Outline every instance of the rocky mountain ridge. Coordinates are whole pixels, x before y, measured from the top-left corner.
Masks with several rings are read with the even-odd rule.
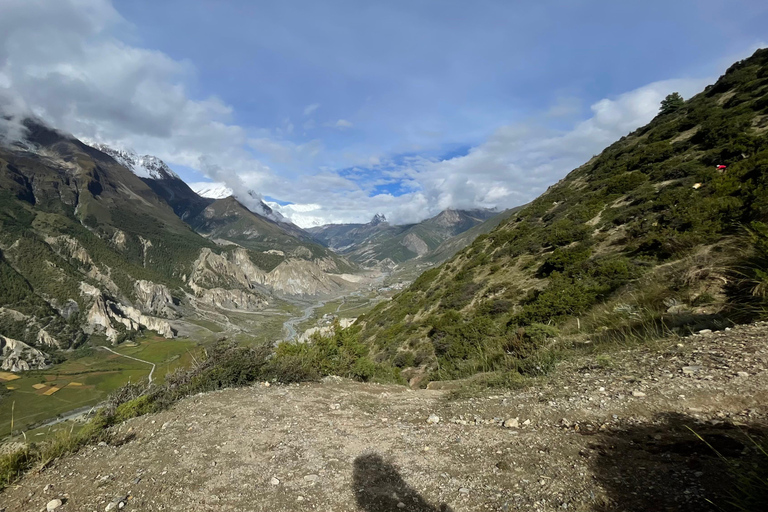
[[[240,204],[235,205],[242,229],[232,225],[226,214],[216,219],[216,201],[199,197],[160,160],[106,148],[106,153],[33,120],[26,120],[27,133],[23,144],[4,144],[0,148],[0,334],[44,351],[63,351],[83,345],[91,336],[103,336],[115,344],[142,329],[152,330],[165,337],[174,337],[173,322],[181,316],[194,315],[200,307],[260,311],[277,296],[310,297],[352,288],[356,282],[344,279],[344,272],[354,270],[346,261],[310,240],[306,233],[255,214]],[[221,228],[215,232],[202,229],[213,240],[196,233],[189,225],[202,217]],[[210,265],[216,257],[228,264]]]
[[[318,241],[355,262],[365,266],[388,265],[398,265],[408,261],[424,259],[442,243],[484,222],[498,213],[492,210],[456,210],[448,209],[433,217],[416,224],[394,226],[388,223],[385,216],[377,213],[368,224],[341,224],[316,227],[307,230]]]

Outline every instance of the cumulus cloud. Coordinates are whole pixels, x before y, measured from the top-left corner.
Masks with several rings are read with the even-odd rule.
[[[3,0],[0,4],[0,100],[4,114],[0,116],[0,135],[6,138],[24,135],[18,118],[32,113],[53,125],[81,137],[156,155],[170,163],[191,167],[234,190],[246,204],[254,204],[264,195],[294,203],[274,207],[303,227],[328,222],[363,222],[379,211],[396,223],[415,222],[447,208],[509,207],[529,201],[608,144],[654,117],[663,96],[675,90],[688,97],[711,80],[672,80],[653,83],[616,97],[599,100],[591,106],[591,116],[563,131],[562,123],[582,111],[579,99],[559,98],[535,120],[499,126],[490,136],[463,155],[442,160],[421,156],[390,158],[376,150],[353,157],[359,167],[350,169],[352,157],[327,156],[323,139],[295,143],[294,125],[288,117],[271,130],[235,125],[232,107],[215,96],[193,97],[186,86],[196,73],[191,62],[175,60],[164,53],[127,44],[116,36],[128,26],[109,0]],[[344,118],[323,126],[337,138],[354,124]],[[311,117],[320,106],[312,103],[304,108],[304,130],[317,128]],[[546,124],[555,117],[559,121],[560,131]]]
[[[269,169],[252,160],[244,146],[247,139],[246,129],[231,123],[232,108],[216,97],[191,98],[184,84],[195,74],[191,63],[175,60],[160,52],[127,45],[112,34],[123,29],[126,23],[108,0],[5,0],[0,5],[0,90],[6,109],[9,102],[28,105],[31,112],[57,128],[72,132],[77,136],[156,155],[173,163],[199,168],[203,160],[256,172],[269,173]]]
[[[341,222],[347,221],[366,222],[374,211],[384,212],[390,220],[396,223],[415,222],[449,208],[506,208],[526,203],[541,194],[550,185],[560,179],[617,139],[651,120],[658,112],[660,101],[672,91],[678,91],[687,98],[704,88],[713,79],[682,79],[655,82],[613,98],[602,99],[591,106],[591,116],[573,126],[570,130],[558,131],[532,121],[498,127],[486,141],[470,149],[466,155],[443,160],[436,160],[415,156],[407,158],[398,166],[384,160],[374,174],[383,178],[374,179],[359,189],[353,189],[342,195],[331,190],[319,196],[326,199],[318,208],[316,203],[309,214],[301,209],[301,205],[276,206],[281,212],[303,226],[317,225],[319,220]],[[398,183],[411,190],[400,196],[384,193],[369,197],[365,190],[384,183]],[[360,182],[366,171],[348,173],[353,182]]]

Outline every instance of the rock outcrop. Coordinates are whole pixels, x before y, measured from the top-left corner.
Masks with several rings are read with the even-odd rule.
[[[47,355],[43,352],[17,340],[5,337],[0,334],[0,359],[2,359],[1,369],[5,371],[17,372],[48,368],[50,365],[50,361]]]
[[[202,290],[198,297],[201,302],[223,309],[233,309],[240,310],[255,311],[263,309],[268,303],[264,298],[256,294],[241,290],[229,290],[221,288],[215,288],[213,289]]]
[[[429,252],[429,246],[419,237],[415,233],[410,233],[405,236],[401,242],[401,246],[402,245],[419,256],[423,256]]]
[[[155,331],[166,338],[173,338],[175,334],[167,320],[146,315],[139,310],[133,307],[119,304],[104,298],[102,295],[97,295],[86,319],[88,326],[93,330],[102,330],[110,341],[114,342],[118,339],[119,331],[113,327],[113,321],[121,324],[131,331],[135,331],[144,328]]]
[[[254,265],[245,249],[240,248],[217,255],[209,249],[203,249],[193,266],[193,270],[188,282],[198,297],[202,297],[206,290],[215,288],[234,289],[238,288],[248,291],[252,291],[265,288],[281,294],[299,296],[320,296],[334,294],[353,288],[353,284],[338,274],[331,274],[327,271],[336,266],[331,259],[308,260],[291,258],[282,262],[268,273]]]
[[[37,337],[37,344],[55,348],[61,348],[61,345],[59,341],[51,335],[44,329],[39,329]]]
[[[170,290],[164,285],[157,284],[150,281],[142,280],[137,280],[134,287],[137,305],[140,310],[146,314],[168,318],[176,318],[178,314],[174,307],[173,299]]]

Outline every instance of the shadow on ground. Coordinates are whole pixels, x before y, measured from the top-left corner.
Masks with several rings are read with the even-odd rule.
[[[401,512],[405,510],[412,512],[451,512],[450,508],[445,504],[436,507],[431,505],[402,479],[396,467],[377,454],[365,454],[356,458],[354,462],[353,479],[353,488],[358,506],[365,512]]]
[[[754,423],[736,427],[729,422],[703,422],[691,416],[675,413],[659,415],[650,423],[628,427],[620,431],[596,434],[581,455],[589,458],[597,483],[607,491],[610,502],[597,510],[605,511],[694,511],[698,512],[742,510],[751,511],[768,510],[768,457],[754,443],[768,440],[768,425]],[[762,479],[763,484],[749,489],[745,479],[750,474]]]

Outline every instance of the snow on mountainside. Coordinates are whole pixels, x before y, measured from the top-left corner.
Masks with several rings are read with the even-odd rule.
[[[234,193],[232,189],[223,184],[219,183],[198,182],[189,184],[190,188],[200,196],[213,199],[223,199],[233,195]]]
[[[267,205],[255,191],[250,190],[244,195],[236,195],[232,189],[221,183],[197,182],[188,185],[200,196],[213,199],[222,199],[233,196],[245,205],[248,209],[257,214],[279,223],[292,223],[291,221],[276,210]]]
[[[139,156],[138,154],[131,150],[113,148],[104,144],[95,143],[89,145],[107,154],[141,178],[148,178],[157,180],[180,179],[180,177],[173,171],[160,159],[154,156],[148,155]]]

